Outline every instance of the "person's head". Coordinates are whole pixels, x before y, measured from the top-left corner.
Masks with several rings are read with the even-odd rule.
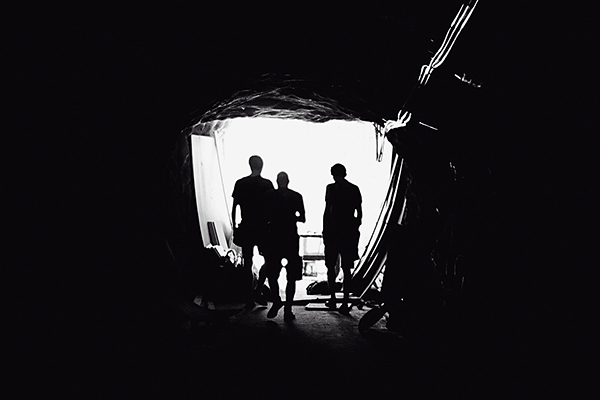
[[[263,165],[263,161],[261,157],[257,155],[254,155],[249,158],[249,164],[252,172],[255,173],[259,173],[262,171]]]
[[[283,172],[278,173],[277,178],[277,182],[278,188],[287,188],[289,183],[289,178],[287,174],[288,173],[281,171]]]
[[[333,177],[335,181],[337,181],[345,178],[346,176],[346,168],[341,164],[337,163],[331,167],[331,174]]]

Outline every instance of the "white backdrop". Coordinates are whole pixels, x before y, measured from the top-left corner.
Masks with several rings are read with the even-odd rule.
[[[300,232],[321,232],[326,185],[333,182],[330,172],[330,167],[337,162],[346,165],[349,181],[359,186],[363,197],[363,222],[359,252],[363,250],[369,238],[379,213],[388,185],[391,157],[391,146],[386,142],[383,162],[376,162],[375,130],[371,123],[356,121],[331,121],[324,123],[313,123],[297,120],[288,120],[265,118],[245,118],[230,120],[225,130],[219,133],[217,142],[220,148],[223,177],[228,208],[231,209],[233,187],[236,180],[249,174],[248,158],[254,154],[260,155],[264,161],[263,177],[271,180],[276,188],[276,175],[281,171],[287,172],[290,179],[289,187],[303,195],[306,211],[306,223],[298,224]]]

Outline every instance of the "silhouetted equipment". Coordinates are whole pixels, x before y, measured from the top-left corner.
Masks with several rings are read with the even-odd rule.
[[[209,221],[207,222],[209,235],[210,240],[210,244],[214,246],[219,245],[220,245],[214,221]]]
[[[331,293],[327,280],[321,281],[315,281],[309,284],[306,289],[308,295],[328,295]],[[335,291],[337,292],[341,291],[342,287],[342,282],[336,282]]]
[[[364,253],[353,273],[352,278],[352,290],[355,295],[361,297],[371,288],[375,280],[384,268],[386,262],[388,241],[387,234],[387,225],[397,222],[401,206],[401,195],[404,191],[406,179],[402,180],[403,166],[403,161],[394,151],[389,187],[376,224]]]

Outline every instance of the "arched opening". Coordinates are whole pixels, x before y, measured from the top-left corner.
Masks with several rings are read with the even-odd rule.
[[[344,160],[328,158],[333,149],[355,148],[358,153],[351,155],[338,153],[337,157],[344,157],[359,170],[367,171],[366,162],[378,167],[361,178],[358,172],[349,170],[349,179],[375,195],[369,200],[367,226],[361,229],[360,257],[352,273],[351,292],[358,301],[372,288],[381,293],[370,293],[380,299],[389,246],[394,242],[389,228],[400,224],[406,205],[407,190],[416,172],[425,197],[434,203],[444,196],[440,191],[444,185],[451,184],[447,176],[453,167],[437,149],[443,139],[424,113],[412,119],[406,150],[411,157],[412,174],[399,152],[399,142],[391,142],[387,134],[402,124],[401,118],[389,120],[372,112],[366,104],[351,95],[325,90],[316,82],[267,76],[262,80],[205,110],[182,132],[170,170],[183,186],[174,189],[185,197],[183,206],[179,198],[176,219],[188,225],[180,227],[174,255],[192,270],[204,269],[215,253],[226,263],[229,259],[238,260],[242,250],[232,244],[231,198],[233,181],[249,174],[247,163],[249,155],[259,153],[265,160],[267,178],[273,179],[276,173],[286,168],[291,175],[291,187],[305,192],[308,202],[314,204],[311,221],[305,233],[319,233],[324,189],[330,178],[329,169],[332,164]],[[456,254],[448,251],[440,257],[439,272],[445,274],[451,270],[456,276]],[[362,126],[366,131],[353,138],[347,129],[351,125]],[[335,124],[345,126],[328,132],[310,133],[308,126],[326,130]],[[199,286],[206,286],[211,279],[196,277]],[[302,166],[306,160],[317,165],[313,171]],[[317,161],[302,157],[311,152],[319,155]],[[445,241],[450,243],[452,234],[447,230]],[[426,255],[425,263],[431,264],[432,258]],[[334,145],[326,143],[324,138],[330,138]],[[301,129],[301,133],[292,133],[293,129]],[[263,261],[257,256],[257,266]]]
[[[393,93],[388,93],[385,101],[379,102],[381,96],[371,90],[368,84],[359,80],[351,83],[335,83],[329,78],[298,78],[299,75],[278,77],[266,75],[261,81],[251,83],[229,98],[211,106],[184,131],[182,136],[186,142],[179,147],[185,154],[183,161],[177,168],[187,186],[187,194],[192,201],[186,203],[187,215],[194,214],[196,226],[190,228],[199,235],[194,245],[216,248],[231,245],[231,220],[228,202],[231,188],[226,188],[224,168],[224,153],[219,132],[226,129],[233,119],[245,117],[264,117],[325,123],[336,120],[369,122],[374,125],[375,153],[379,156],[381,146],[387,139],[385,133],[402,126],[400,114],[408,109],[419,114],[410,129],[418,134],[413,143],[393,143],[395,150],[405,147],[401,153],[405,158],[404,151],[412,153],[410,162],[404,162],[396,152],[392,150],[386,185],[378,186],[386,194],[379,199],[380,205],[376,219],[372,213],[372,229],[363,238],[362,259],[353,274],[353,290],[357,295],[362,296],[382,270],[386,262],[389,237],[383,238],[391,224],[399,225],[405,210],[407,192],[411,183],[416,180],[420,198],[414,201],[412,210],[417,209],[426,197],[428,212],[439,213],[438,205],[448,172],[454,168],[445,158],[437,158],[435,154],[441,141],[439,136],[420,135],[419,130],[439,130],[430,124],[437,125],[441,118],[439,104],[431,104],[434,112],[423,107],[423,90],[418,90],[426,85],[433,70],[441,64],[451,47],[445,40],[428,64],[421,65],[418,81],[411,89],[394,87],[393,92],[398,92],[398,100]],[[473,8],[462,9],[459,13],[463,26]],[[448,34],[455,40],[460,30],[454,22]],[[430,262],[427,248],[419,261]],[[444,107],[445,112],[450,115],[456,107]],[[444,89],[453,88],[457,83],[451,80]],[[247,155],[235,157],[244,164]],[[412,173],[406,171],[405,164],[410,164]],[[399,124],[390,128],[388,122]],[[373,102],[379,103],[377,107],[370,107]],[[447,119],[446,128],[452,119]],[[409,98],[411,105],[406,108]]]
[[[202,244],[206,247],[216,247],[222,254],[231,248],[239,254],[239,249],[232,241],[232,225],[231,216],[233,187],[236,180],[249,174],[248,159],[252,154],[259,154],[265,162],[262,176],[274,182],[278,171],[286,171],[291,178],[290,187],[302,194],[306,211],[306,222],[299,225],[305,280],[298,294],[301,299],[305,293],[304,287],[312,281],[326,280],[322,236],[322,218],[326,185],[332,182],[329,170],[332,165],[339,162],[345,165],[349,174],[349,180],[359,186],[362,194],[363,221],[359,243],[359,260],[354,271],[369,269],[374,260],[368,257],[373,238],[381,234],[382,225],[377,223],[381,214],[390,203],[385,200],[392,177],[394,156],[392,147],[380,134],[377,126],[372,123],[359,120],[330,120],[326,122],[314,122],[297,119],[259,118],[238,118],[200,123],[194,126],[190,140],[196,201]],[[257,253],[255,259],[255,274],[264,261]],[[369,287],[371,283],[360,283],[359,287]],[[360,273],[360,280],[366,276]]]

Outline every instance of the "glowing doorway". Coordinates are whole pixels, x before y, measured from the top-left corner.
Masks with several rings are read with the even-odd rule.
[[[303,195],[306,211],[306,223],[298,225],[300,233],[321,232],[326,185],[333,182],[330,173],[330,166],[339,162],[346,166],[348,173],[347,179],[360,187],[363,197],[363,209],[364,213],[360,247],[362,252],[375,223],[388,187],[391,155],[386,153],[381,163],[376,160],[376,150],[375,131],[373,125],[367,122],[334,120],[323,123],[315,123],[298,120],[261,118],[232,119],[223,133],[220,145],[223,157],[221,161],[224,187],[229,209],[231,208],[231,194],[236,180],[249,174],[248,159],[253,154],[261,155],[265,163],[262,175],[274,183],[278,172],[286,171],[290,178],[290,187]],[[383,149],[391,153],[391,145]]]
[[[274,182],[278,172],[286,171],[290,178],[290,188],[302,194],[306,211],[306,223],[298,224],[300,235],[321,234],[326,185],[333,182],[329,168],[336,163],[343,163],[348,171],[347,179],[359,186],[363,199],[363,223],[360,230],[359,255],[365,253],[381,212],[382,206],[389,188],[392,165],[392,145],[383,146],[383,156],[378,162],[376,156],[378,152],[375,127],[372,123],[360,121],[334,120],[322,123],[317,123],[291,119],[259,118],[239,118],[205,124],[195,127],[192,139],[192,154],[198,211],[204,246],[218,244],[226,248],[236,247],[231,243],[231,213],[233,188],[236,180],[250,173],[248,160],[251,155],[260,155],[264,161],[262,176]]]

